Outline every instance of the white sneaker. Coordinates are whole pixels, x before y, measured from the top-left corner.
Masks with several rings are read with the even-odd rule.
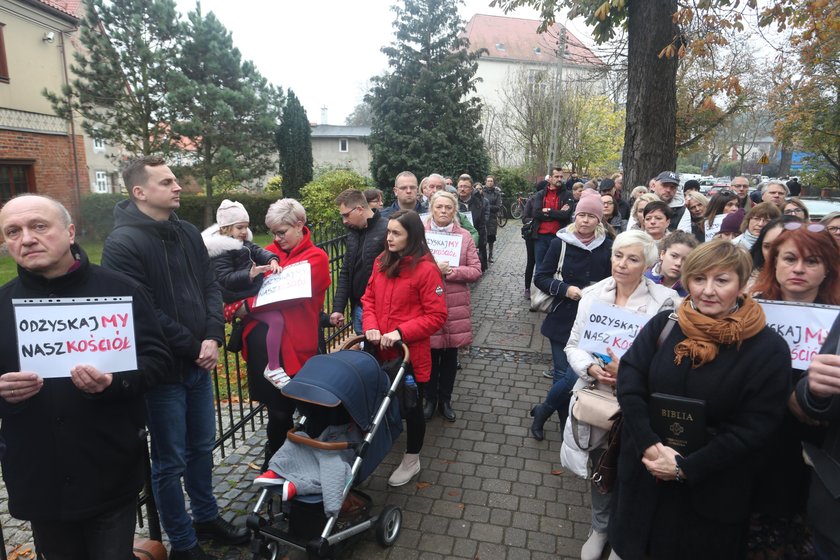
[[[405,485],[415,476],[420,472],[421,468],[420,463],[419,454],[410,454],[406,453],[397,469],[393,473],[388,480],[388,485],[394,487]]]
[[[287,385],[291,380],[282,367],[272,370],[267,367],[264,372],[264,377],[274,386],[279,389],[281,389]]]
[[[592,530],[587,540],[584,544],[581,550],[581,560],[600,560],[607,542],[607,533],[604,533]]]

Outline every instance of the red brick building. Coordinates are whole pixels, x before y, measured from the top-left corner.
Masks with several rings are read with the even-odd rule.
[[[79,123],[57,117],[41,91],[60,92],[63,85],[67,83],[73,48],[71,39],[78,27],[77,15],[81,4],[80,0],[0,0],[0,205],[17,194],[31,192],[49,195],[61,201],[76,216],[80,194],[89,191],[84,139]]]

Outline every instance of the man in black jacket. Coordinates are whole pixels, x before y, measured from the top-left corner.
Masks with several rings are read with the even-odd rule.
[[[211,538],[227,544],[243,544],[249,541],[248,529],[235,527],[220,516],[212,486],[213,448],[215,436],[213,393],[209,370],[215,367],[224,333],[221,293],[202,238],[194,226],[179,219],[174,212],[180,205],[180,187],[175,176],[160,158],[148,156],[132,161],[122,173],[131,199],[117,204],[114,211],[115,228],[106,240],[102,257],[102,266],[128,274],[146,288],[154,303],[157,317],[175,359],[175,368],[168,382],[152,389],[146,396],[147,422],[152,438],[152,483],[162,523],[172,545],[171,559],[207,558],[198,543],[198,539]],[[186,513],[181,478],[190,498],[192,518]]]
[[[459,176],[457,184],[457,191],[459,199],[459,212],[470,212],[472,219],[472,224],[478,232],[479,239],[477,247],[481,264],[482,272],[487,271],[487,229],[486,224],[489,213],[488,205],[482,196],[474,194],[474,188],[471,176],[467,174],[463,174]]]
[[[351,305],[354,332],[362,335],[361,310],[360,301],[372,272],[374,260],[383,250],[388,220],[382,217],[377,211],[370,209],[364,194],[357,189],[346,189],[336,199],[343,222],[348,229],[346,248],[333,302],[333,311],[330,317],[330,325],[339,326],[346,320],[343,313],[348,301]]]
[[[30,520],[39,558],[110,560],[132,558],[136,500],[144,479],[144,430],[143,393],[161,381],[173,362],[162,333],[154,319],[153,305],[136,281],[92,264],[75,241],[75,228],[66,209],[57,201],[38,195],[23,195],[10,200],[0,211],[0,226],[10,254],[18,266],[18,276],[0,288],[0,323],[6,336],[0,337],[0,414],[7,451],[3,460],[3,475],[9,498],[9,512],[16,518]],[[33,329],[21,327],[28,322],[16,317],[17,300],[48,298],[81,298],[79,317],[94,313],[94,298],[130,297],[134,336],[130,343],[135,348],[137,369],[130,371],[105,372],[91,364],[91,355],[80,351],[78,361],[70,359],[69,342],[79,352],[82,344],[73,337],[97,340],[97,349],[104,340],[107,348],[115,339],[97,317],[96,328],[74,328],[65,341],[58,339],[68,328],[42,333],[49,323],[38,327],[37,346],[50,353],[49,365],[33,366],[19,360],[19,350],[34,347],[23,339]],[[72,309],[70,301],[63,300],[62,309]]]

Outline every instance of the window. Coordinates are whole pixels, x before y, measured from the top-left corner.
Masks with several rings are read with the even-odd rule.
[[[342,152],[348,152],[349,150],[349,140],[346,138],[343,138],[339,139],[339,151]]]
[[[0,83],[9,83],[10,80],[5,50],[4,31],[5,24],[0,23]]]
[[[95,152],[104,152],[106,148],[105,141],[101,138],[94,138],[93,141],[93,147]]]
[[[528,83],[532,91],[545,95],[548,89],[548,85],[545,71],[541,69],[529,69],[527,77]]]
[[[110,193],[110,182],[108,174],[106,171],[96,171],[95,174],[95,185],[94,183],[96,193]]]
[[[30,164],[8,163],[0,163],[0,203],[5,203],[13,197],[20,194],[34,191],[34,179],[33,166]]]

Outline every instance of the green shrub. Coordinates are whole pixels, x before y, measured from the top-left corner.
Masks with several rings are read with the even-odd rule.
[[[363,190],[372,186],[371,180],[360,175],[353,171],[344,169],[332,171],[325,173],[306,185],[301,190],[301,203],[307,211],[307,221],[312,224],[325,223],[332,223],[340,218],[337,207],[334,201],[338,194],[347,189],[353,188]]]
[[[501,167],[493,169],[492,175],[494,176],[496,185],[502,189],[505,198],[509,200],[515,199],[517,193],[524,192],[530,192],[533,188],[533,183],[530,179],[525,169],[521,167]]]
[[[113,230],[113,209],[116,204],[127,197],[123,195],[107,194],[91,194],[82,197],[81,210],[82,236],[89,239],[104,239]],[[267,229],[264,224],[264,220],[268,207],[279,198],[276,194],[259,195],[236,192],[214,195],[212,198],[215,218],[215,210],[224,198],[228,198],[242,203],[247,210],[251,219],[251,229],[256,233],[265,233]],[[206,197],[202,195],[190,194],[181,194],[181,206],[176,212],[180,219],[187,221],[202,229]]]

